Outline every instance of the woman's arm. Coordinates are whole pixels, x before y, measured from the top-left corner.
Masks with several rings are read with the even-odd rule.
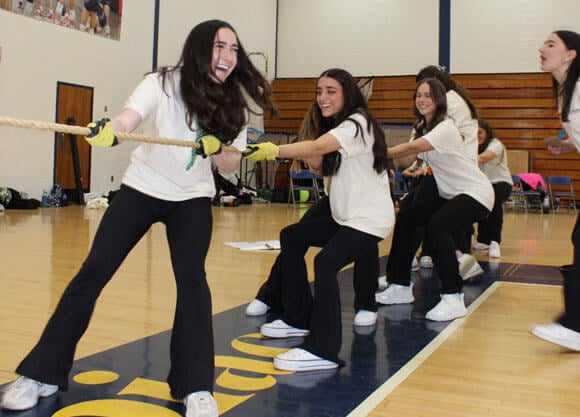
[[[313,160],[316,166],[316,159],[320,159],[319,165],[324,154],[330,153],[341,149],[341,145],[333,135],[327,133],[314,140],[303,141],[279,146],[279,158],[287,158],[292,159],[297,158],[305,160],[310,164],[307,160]]]
[[[486,163],[492,160],[498,156],[491,150],[487,150],[478,155],[478,165],[481,165]]]
[[[122,111],[111,119],[111,126],[114,132],[122,132],[131,133],[141,124],[142,120],[140,114],[136,111],[130,108],[124,108]],[[122,140],[117,139],[120,143]]]
[[[432,145],[425,138],[421,137],[412,141],[412,142],[400,144],[390,148],[388,148],[388,154],[389,158],[397,159],[398,158],[415,155],[416,158],[417,153],[430,151],[434,149]]]
[[[227,173],[231,173],[240,168],[240,161],[242,156],[241,152],[228,152],[222,151],[221,153],[216,155],[212,155],[212,159],[214,163],[222,172]]]
[[[571,139],[559,139],[554,137],[552,138],[547,138],[543,141],[548,145],[548,149],[552,154],[558,155],[564,153],[570,152],[576,149],[574,144]]]
[[[415,160],[415,161],[412,165],[405,169],[402,173],[402,175],[406,177],[410,177],[414,178],[425,175],[425,171],[424,171],[423,167],[418,165],[417,160]]]
[[[309,167],[311,171],[313,171],[319,174],[321,173],[323,156],[314,156],[316,157],[302,158],[302,159]]]

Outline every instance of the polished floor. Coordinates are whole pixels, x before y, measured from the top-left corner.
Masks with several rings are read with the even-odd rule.
[[[214,234],[206,266],[213,296],[216,355],[215,395],[223,416],[580,416],[580,356],[532,337],[527,331],[532,323],[551,321],[562,308],[561,282],[556,266],[571,262],[571,246],[569,235],[575,220],[574,212],[541,214],[506,211],[501,262],[490,262],[484,253],[476,254],[486,273],[464,287],[470,314],[465,318],[447,324],[425,321],[424,313],[437,302],[437,280],[430,269],[414,274],[416,301],[413,305],[381,306],[377,327],[356,329],[353,325],[351,270],[345,269],[340,276],[343,311],[343,347],[340,355],[348,364],[338,371],[293,374],[274,370],[270,358],[300,340],[266,340],[256,332],[265,318],[247,318],[243,310],[268,272],[277,251],[239,251],[224,242],[276,239],[280,228],[297,220],[306,207],[297,210],[284,204],[256,204],[243,206],[214,208]],[[102,295],[89,328],[78,347],[69,391],[41,401],[36,409],[20,413],[0,411],[1,416],[174,416],[182,413],[182,405],[170,398],[164,381],[168,367],[168,338],[173,314],[174,288],[163,227],[156,224],[136,247]],[[84,259],[103,210],[72,206],[30,211],[9,210],[0,215],[0,250],[3,256],[0,278],[0,385],[14,379],[12,371],[37,338],[64,287]],[[391,246],[388,240],[380,244],[383,264]],[[306,255],[311,261],[314,249]]]

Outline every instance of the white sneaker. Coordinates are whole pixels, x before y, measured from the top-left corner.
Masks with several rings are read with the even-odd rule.
[[[265,303],[260,300],[256,299],[253,299],[248,305],[245,310],[245,314],[249,316],[258,316],[266,314],[269,309],[269,306]]]
[[[44,398],[54,395],[58,390],[58,385],[47,384],[22,376],[21,376],[9,385],[4,392],[0,401],[0,408],[11,410],[26,410],[34,407],[38,404],[39,398]]]
[[[366,310],[359,310],[356,314],[354,318],[354,326],[372,326],[376,324],[377,320],[377,312],[374,312]]]
[[[425,315],[426,319],[434,321],[448,321],[467,315],[467,310],[464,303],[464,297],[463,293],[457,293],[453,294],[441,294],[441,301]]]
[[[459,266],[459,274],[464,281],[469,280],[475,277],[484,273],[483,269],[481,267],[478,263],[475,257],[469,254],[463,254],[458,258]]]
[[[558,323],[551,323],[553,324],[541,325],[536,325],[531,328],[531,333],[540,338],[547,341],[575,351],[580,351],[580,333],[565,327]]]
[[[184,398],[185,412],[185,417],[218,417],[219,413],[217,404],[211,393],[207,391],[198,391],[188,395]]]
[[[419,264],[421,268],[427,269],[431,269],[433,268],[433,264],[432,257],[430,256],[422,256],[420,259]]]
[[[279,319],[272,322],[263,324],[260,328],[261,334],[268,337],[275,338],[301,337],[306,336],[311,332],[306,329],[301,329],[292,327],[287,324],[282,320]]]
[[[309,371],[330,369],[334,369],[338,367],[338,363],[323,359],[301,348],[294,348],[286,352],[278,355],[274,359],[274,367],[279,370],[296,371],[300,372],[303,371]]]
[[[379,290],[383,290],[387,288],[388,286],[387,278],[386,275],[383,275],[378,277],[378,288]]]
[[[480,251],[487,250],[489,247],[490,246],[484,243],[478,242],[471,247],[475,250],[478,251]]]
[[[378,303],[387,305],[396,304],[405,304],[412,303],[414,299],[412,288],[413,288],[413,283],[407,286],[396,284],[391,284],[383,291],[375,294],[375,299]]]
[[[462,275],[462,280],[466,281],[470,280],[484,273],[484,271],[477,261],[466,273],[465,275]]]
[[[491,241],[490,245],[489,246],[489,254],[488,254],[490,258],[499,258],[501,257],[501,253],[499,243],[495,241]]]
[[[419,262],[418,262],[416,257],[413,257],[413,258],[410,270],[413,272],[419,271],[421,267],[420,268]]]

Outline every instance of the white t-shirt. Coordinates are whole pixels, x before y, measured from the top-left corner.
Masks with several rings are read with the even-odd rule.
[[[122,179],[122,183],[152,197],[170,201],[180,201],[200,197],[213,197],[216,192],[210,157],[204,158],[196,155],[194,165],[188,170],[186,169],[192,158],[192,148],[158,144],[142,143],[132,153],[129,165]],[[179,85],[181,72],[177,71],[168,75],[166,81],[166,90],[169,95],[164,92],[160,73],[148,74],[137,87],[127,101],[125,108],[131,108],[139,113],[143,121],[144,134],[153,137],[169,138],[187,141],[195,141],[197,132],[190,130],[186,120],[185,106],[181,98]],[[243,151],[246,146],[247,132],[245,126],[232,145]]]
[[[570,106],[570,110],[568,116],[569,121],[562,124],[569,137],[573,142],[579,152],[580,152],[580,78],[576,83],[571,102]]]
[[[494,158],[485,163],[480,165],[480,168],[490,181],[493,184],[501,182],[505,182],[513,185],[511,174],[508,167],[507,151],[502,143],[497,138],[493,138],[488,145],[485,151],[490,151],[495,154]]]
[[[478,127],[478,121],[472,117],[469,107],[463,98],[454,90],[450,90],[446,93],[447,105],[447,114],[454,122],[460,133],[463,138],[463,150],[466,156],[477,165],[478,147],[478,141],[477,137]]]
[[[329,195],[331,211],[334,220],[339,224],[382,238],[388,237],[394,226],[395,218],[393,203],[391,198],[388,177],[386,172],[379,174],[373,169],[374,158],[372,148],[375,139],[368,131],[368,125],[365,117],[358,113],[349,116],[360,124],[362,131],[356,132],[356,126],[352,121],[346,120],[328,133],[336,138],[342,147],[339,151],[341,155],[341,164],[337,174],[331,178]]]
[[[431,168],[436,181],[439,193],[442,198],[449,200],[460,194],[469,195],[491,211],[494,203],[494,193],[490,182],[477,166],[470,161],[462,151],[461,144],[463,140],[457,128],[452,120],[448,118],[436,126],[423,137],[433,146],[434,150],[419,153],[419,157],[425,161]]]

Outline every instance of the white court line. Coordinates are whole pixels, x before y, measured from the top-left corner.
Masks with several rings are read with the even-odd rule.
[[[474,311],[495,291],[502,282],[496,281],[481,294],[477,299],[472,302],[468,308],[468,313],[464,318],[456,319],[451,323],[437,336],[405,365],[357,406],[347,417],[362,417],[366,416],[374,409],[399,385],[427,359],[433,352],[437,350],[464,321]]]

